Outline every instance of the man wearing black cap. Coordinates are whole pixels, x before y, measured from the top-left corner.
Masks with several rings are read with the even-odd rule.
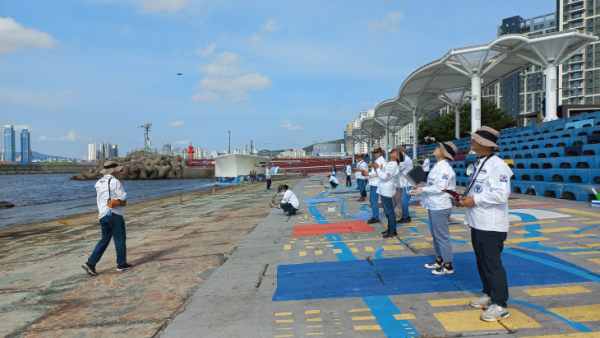
[[[372,212],[372,217],[366,223],[371,224],[380,222],[379,217],[379,194],[377,193],[378,185],[380,180],[374,168],[373,167],[369,174],[366,170],[362,170],[364,176],[369,176],[370,193],[369,195]],[[375,158],[374,163],[378,163],[378,167],[385,167],[386,161],[382,156],[384,152],[382,148],[378,147],[373,150],[372,153]]]
[[[133,268],[132,264],[127,263],[126,256],[126,237],[123,202],[126,200],[127,195],[119,178],[119,174],[123,170],[123,166],[119,166],[117,162],[111,161],[106,161],[100,173],[105,175],[94,184],[97,191],[97,204],[99,211],[99,221],[101,226],[102,238],[97,244],[87,261],[81,266],[87,273],[93,276],[98,275],[95,268],[113,237],[117,256],[117,271],[123,271]],[[109,206],[109,201],[113,203]]]
[[[509,297],[506,272],[501,259],[501,254],[503,250],[503,243],[506,239],[509,228],[508,200],[511,192],[510,185],[510,178],[513,174],[511,170],[503,160],[494,153],[500,133],[490,127],[484,126],[472,134],[471,149],[479,155],[479,163],[470,178],[467,197],[463,197],[461,207],[466,207],[465,218],[465,224],[471,227],[472,246],[476,257],[477,267],[483,286],[484,296],[477,300],[471,300],[470,305],[477,308],[488,308],[481,314],[480,319],[486,321],[496,321],[508,317],[507,301]]]

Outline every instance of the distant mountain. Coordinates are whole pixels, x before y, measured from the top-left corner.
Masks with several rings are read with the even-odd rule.
[[[58,156],[52,155],[48,155],[37,152],[36,151],[32,151],[34,160],[44,160],[50,158],[64,159],[65,157]],[[18,157],[20,156],[20,152],[16,152],[16,157]]]

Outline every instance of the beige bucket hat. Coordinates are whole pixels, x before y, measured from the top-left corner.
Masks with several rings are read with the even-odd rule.
[[[454,161],[454,156],[456,156],[458,150],[454,143],[450,141],[446,142],[439,143],[440,147],[440,149],[443,155],[452,161]]]
[[[484,146],[489,147],[499,147],[499,145],[497,144],[500,134],[499,132],[492,128],[487,126],[483,126],[475,132],[469,132],[471,135],[474,141]]]
[[[119,164],[117,162],[113,161],[108,161],[104,163],[103,168],[104,169],[100,170],[100,173],[106,175],[106,174],[110,174],[114,172],[120,172],[123,170],[123,166],[119,166]]]

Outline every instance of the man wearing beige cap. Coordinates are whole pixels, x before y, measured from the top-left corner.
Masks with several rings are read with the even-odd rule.
[[[509,316],[507,305],[509,295],[506,272],[501,259],[501,254],[503,250],[503,243],[506,239],[509,227],[508,201],[510,193],[510,179],[513,173],[506,163],[499,157],[494,154],[494,148],[498,147],[497,141],[500,136],[499,132],[487,126],[484,126],[472,134],[471,150],[479,155],[479,163],[470,178],[467,196],[462,198],[461,207],[466,207],[465,224],[471,227],[471,238],[477,264],[478,271],[483,285],[484,296],[477,300],[471,300],[470,305],[477,308],[488,308],[480,317],[483,321],[496,321]]]
[[[127,263],[126,256],[126,236],[123,205],[126,200],[127,195],[123,188],[123,184],[118,179],[120,172],[124,169],[117,162],[111,161],[106,161],[100,173],[105,175],[94,184],[97,192],[97,204],[99,211],[99,220],[101,227],[102,237],[95,247],[91,255],[82,267],[87,273],[93,276],[98,275],[95,268],[109,244],[113,237],[117,256],[117,271],[122,271],[132,269],[133,265]],[[112,208],[108,206],[110,200]]]

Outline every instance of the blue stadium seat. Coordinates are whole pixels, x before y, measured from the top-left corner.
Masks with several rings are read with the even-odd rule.
[[[564,157],[565,155],[565,148],[563,147],[559,147],[557,148],[548,148],[538,149],[534,150],[534,158],[547,158],[560,157]]]
[[[593,156],[600,155],[600,144],[587,144],[582,146],[582,156]]]

